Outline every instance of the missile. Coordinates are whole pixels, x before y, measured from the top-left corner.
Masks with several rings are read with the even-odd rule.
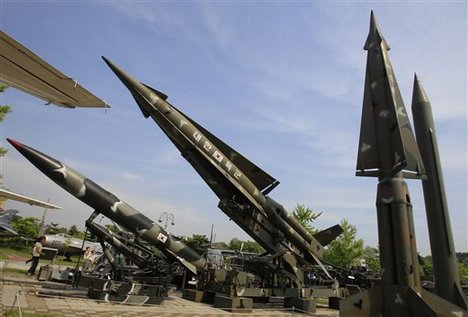
[[[381,279],[389,285],[396,283],[414,288],[418,283],[418,270],[415,270],[417,253],[414,232],[412,225],[412,208],[406,183],[403,179],[403,175],[413,178],[420,177],[425,172],[407,114],[388,55],[389,46],[381,34],[372,12],[369,34],[364,49],[368,51],[361,127],[356,176],[373,176],[379,178],[377,193],[377,212],[379,231],[379,242],[383,275]]]
[[[419,297],[420,283],[412,208],[408,187],[403,177],[418,178],[424,177],[424,168],[388,54],[390,47],[382,35],[372,11],[371,13],[369,33],[364,48],[367,52],[367,59],[362,116],[356,171],[357,176],[377,177],[378,181],[376,202],[380,258],[382,277],[380,285],[365,292],[348,297],[340,306],[340,316],[412,316],[428,312],[426,303]]]
[[[401,171],[405,178],[420,178],[425,172],[414,136],[389,57],[387,52],[390,48],[379,30],[376,20],[372,11],[369,34],[364,48],[368,53],[363,106],[356,176],[385,177],[392,177]]]
[[[422,288],[420,281],[412,207],[408,187],[403,177],[426,179],[426,172],[408,117],[388,55],[389,46],[381,34],[373,13],[371,13],[370,31],[364,47],[367,52],[367,60],[362,117],[356,172],[357,176],[378,177],[376,204],[382,280],[378,286],[350,296],[340,302],[340,316],[381,316],[385,317],[422,316],[463,316],[467,314],[460,307]]]
[[[431,105],[421,83],[415,74],[414,80],[412,104],[412,108],[413,118],[417,140],[427,175],[427,179],[422,181],[429,233],[435,281],[435,290],[438,295],[459,306],[466,310],[468,305],[462,293],[457,267],[457,262],[451,227],[449,213],[437,140]]]
[[[162,251],[176,258],[187,268],[194,273],[204,268],[206,263],[205,259],[179,239],[173,236],[163,228],[131,206],[83,175],[55,159],[39,151],[12,139],[6,138],[10,143],[37,168],[57,184],[74,196],[100,213],[127,229],[143,240],[156,247]]]
[[[179,110],[167,101],[168,96],[138,81],[126,73],[107,58],[102,58],[131,93],[143,114],[146,118],[151,117],[181,152],[183,157],[187,159],[220,199],[219,207],[245,231],[271,254],[278,253],[279,249],[286,249],[290,247],[285,242],[281,248],[272,236],[271,230],[279,230],[295,247],[294,252],[301,254],[310,261],[320,263],[319,259],[323,256],[324,249],[322,244],[302,227],[297,220],[278,203],[265,195],[278,184],[276,180]],[[340,233],[341,228],[335,226],[328,231],[334,237]],[[266,222],[272,223],[274,229],[270,226]],[[241,212],[233,212],[234,209]]]

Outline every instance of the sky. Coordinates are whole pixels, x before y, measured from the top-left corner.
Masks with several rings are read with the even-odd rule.
[[[363,97],[366,53],[362,48],[368,34],[370,11],[374,12],[383,35],[391,48],[389,55],[407,109],[410,114],[413,79],[416,72],[432,104],[456,251],[468,252],[467,160],[467,2],[388,2],[254,1],[1,1],[0,5],[0,28],[110,105],[112,109],[63,109],[11,88],[0,95],[1,103],[11,105],[12,111],[1,125],[1,145],[10,149],[0,165],[4,188],[62,206],[62,211],[48,210],[46,221],[82,228],[92,209],[63,190],[35,168],[4,140],[8,136],[60,160],[93,180],[155,221],[165,212],[174,214],[175,223],[167,228],[175,235],[209,234],[213,224],[217,242],[235,238],[252,240],[217,207],[218,202],[215,195],[151,119],[145,119],[128,91],[100,58],[104,55],[137,79],[167,94],[171,103],[281,182],[269,195],[290,211],[299,203],[323,214],[312,224],[320,230],[346,219],[357,228],[357,236],[371,246],[378,246],[377,220],[375,205],[377,178],[355,176],[355,172]],[[407,180],[412,201],[418,251],[424,255],[430,254],[430,248],[421,181]],[[42,217],[43,209],[8,201],[6,207],[20,210],[20,216]]]

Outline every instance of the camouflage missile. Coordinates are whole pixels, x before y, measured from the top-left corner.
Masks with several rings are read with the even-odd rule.
[[[421,287],[418,263],[411,201],[407,185],[403,177],[425,179],[425,169],[408,118],[388,55],[389,46],[382,36],[372,12],[371,14],[370,31],[364,48],[367,52],[367,59],[362,118],[356,172],[356,176],[365,176],[378,177],[377,195],[376,202],[380,257],[382,277],[381,282],[378,286],[351,296],[340,302],[340,316],[382,316],[386,317],[421,316],[463,316],[464,314],[459,307]]]
[[[163,228],[156,224],[150,219],[128,204],[70,167],[51,157],[17,141],[10,139],[6,139],[37,168],[52,180],[71,194],[100,213],[129,230],[143,240],[178,259],[184,266],[194,273],[198,270],[203,269],[205,265],[205,259],[180,240],[173,236]]]
[[[420,281],[411,202],[407,185],[403,178],[403,175],[415,178],[421,177],[424,171],[420,156],[387,51],[391,48],[382,36],[372,11],[370,22],[370,31],[363,49],[367,51],[367,61],[361,127],[356,172],[356,176],[365,176],[378,177],[377,195],[376,202],[382,282],[379,286],[363,293],[347,298],[340,307],[341,316],[378,316],[414,316],[411,301],[424,305],[419,299]]]
[[[456,254],[453,239],[442,171],[431,105],[429,100],[421,84],[415,74],[414,80],[412,104],[412,108],[413,118],[417,140],[427,175],[427,179],[422,181],[431,248],[436,293],[441,297],[467,310],[467,303],[460,286],[460,280],[458,275]]]
[[[181,152],[213,190],[220,199],[220,207],[224,212],[232,204],[242,205],[237,209],[247,211],[248,208],[252,213],[259,212],[259,216],[252,216],[252,218],[261,217],[268,218],[304,256],[311,261],[320,263],[319,259],[323,254],[323,245],[303,228],[294,217],[290,214],[278,203],[265,195],[278,184],[278,182],[183,113],[174,106],[167,102],[167,96],[157,90],[137,81],[107,59],[103,57],[106,63],[129,90],[146,118],[151,117]],[[259,226],[251,227],[239,218],[230,217],[270,253],[278,253],[276,243],[268,243],[260,231]],[[341,228],[335,227],[329,229],[332,235],[341,233]],[[233,199],[234,195],[237,200]]]

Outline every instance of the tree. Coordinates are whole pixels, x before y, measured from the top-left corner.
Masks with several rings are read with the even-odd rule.
[[[356,227],[352,225],[345,219],[343,219],[340,224],[344,231],[338,238],[331,242],[325,252],[324,257],[325,261],[342,268],[351,268],[351,266],[356,265],[358,260],[363,257],[364,247],[364,239],[357,239],[356,236],[357,231]]]
[[[186,240],[187,243],[192,246],[199,247],[206,244],[209,244],[210,241],[209,240],[206,236],[206,235],[197,234],[193,234],[192,237],[188,237]]]
[[[420,265],[421,275],[422,278],[430,280],[433,280],[434,277],[433,268],[432,256],[430,255],[423,257],[424,264]]]
[[[376,272],[380,271],[380,262],[379,249],[375,247],[367,246],[364,247],[362,258],[365,260],[368,269],[374,272]]]
[[[11,110],[10,106],[6,105],[0,105],[0,123],[3,122],[3,121],[5,117]],[[0,93],[4,92],[8,87],[5,85],[0,83]],[[1,147],[0,148],[0,156],[1,156],[5,155],[7,151],[5,148]]]
[[[462,283],[468,283],[468,259],[463,260],[465,261],[458,261],[457,263],[459,276]]]
[[[34,217],[26,217],[16,216],[11,220],[11,225],[19,234],[24,235],[28,237],[36,237],[38,234],[38,225],[39,219],[38,219]]]
[[[110,223],[112,224],[106,224],[105,227],[106,228],[111,231],[115,233],[119,233],[121,231],[118,226],[114,223]]]
[[[233,238],[229,243],[229,249],[231,250],[235,250],[240,251],[242,247],[242,251],[247,252],[259,253],[263,253],[266,251],[257,242],[248,240],[246,241],[241,240],[237,238]]]
[[[6,105],[0,105],[0,123],[3,122],[4,119],[7,113],[9,113],[11,110],[10,106]],[[7,153],[7,149],[0,147],[0,158],[6,154]],[[0,83],[0,93],[4,92],[7,87],[6,85]],[[3,187],[2,184],[3,186],[2,178],[3,180],[3,175],[0,175],[0,186]],[[0,198],[0,206],[3,206],[3,204],[5,200],[4,198]]]
[[[69,228],[68,233],[68,234],[74,237],[81,239],[83,239],[85,234],[84,233],[83,231],[80,231],[76,225],[73,225]]]
[[[299,222],[309,233],[313,235],[318,231],[309,224],[311,223],[317,219],[322,213],[322,212],[317,213],[315,212],[311,209],[307,207],[306,208],[304,204],[297,204],[297,205],[293,210],[293,215]]]
[[[74,236],[77,234],[78,234],[79,230],[75,224],[73,225],[69,228],[68,233],[69,235]]]
[[[248,240],[244,242],[244,246],[243,251],[247,252],[251,252],[255,253],[260,254],[265,252],[265,250],[258,242]]]
[[[229,243],[229,249],[232,250],[240,250],[242,245],[242,241],[237,238],[232,238]]]
[[[45,230],[44,229],[44,233],[50,235],[48,234],[53,235],[61,233],[68,233],[69,229],[65,227],[47,226]]]

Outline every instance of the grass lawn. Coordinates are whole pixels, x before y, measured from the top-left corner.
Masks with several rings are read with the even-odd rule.
[[[21,261],[25,261],[31,257],[30,251],[31,247],[27,246],[22,248],[14,248],[0,247],[0,260]],[[63,266],[71,266],[75,267],[79,258],[80,257],[76,256],[71,257],[71,261],[65,261],[63,255],[57,255],[52,264]],[[51,260],[40,260],[40,265],[49,264]]]
[[[30,247],[18,248],[14,248],[0,247],[0,260],[6,260],[16,258],[26,260],[26,259],[30,258]]]

